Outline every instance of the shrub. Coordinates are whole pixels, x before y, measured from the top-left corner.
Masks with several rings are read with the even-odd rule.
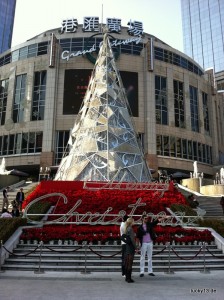
[[[42,202],[37,202],[35,203],[29,208],[27,213],[30,214],[37,214],[37,215],[29,216],[29,220],[30,219],[34,221],[39,221],[44,217],[42,216],[38,216],[39,213],[40,214],[44,214],[48,211],[52,204],[50,202],[44,201],[40,201]]]
[[[208,219],[204,220],[199,220],[198,222],[199,226],[204,227],[210,227],[212,228],[223,237],[224,237],[224,221],[219,220],[215,219]]]
[[[24,218],[17,217],[15,218],[1,218],[0,221],[0,240],[2,240],[4,244],[16,230],[18,228],[21,226],[25,226],[27,224],[27,220]]]

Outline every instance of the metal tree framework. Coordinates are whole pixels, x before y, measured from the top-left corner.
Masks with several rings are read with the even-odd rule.
[[[103,41],[85,96],[80,110],[78,114],[68,142],[67,155],[63,157],[54,180],[106,181],[127,182],[147,182],[151,181],[151,174],[143,155],[142,147],[138,139],[131,116],[126,94],[122,82],[121,78],[116,66],[108,35],[105,32]]]

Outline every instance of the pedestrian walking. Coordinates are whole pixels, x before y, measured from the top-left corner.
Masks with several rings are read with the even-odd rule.
[[[6,208],[7,212],[8,210],[9,203],[8,196],[9,187],[5,187],[7,188],[3,189],[3,198],[2,211],[3,213],[3,209]]]

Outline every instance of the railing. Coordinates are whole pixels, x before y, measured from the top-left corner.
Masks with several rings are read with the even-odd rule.
[[[43,249],[45,248],[52,252],[63,253],[72,253],[77,252],[84,249],[84,257],[82,274],[89,274],[90,272],[87,266],[87,249],[96,256],[102,258],[113,258],[121,254],[121,250],[111,255],[103,255],[95,250],[97,246],[93,245],[89,245],[85,241],[81,246],[77,246],[72,250],[57,250],[44,244],[42,240],[33,250],[28,252],[24,254],[16,254],[10,251],[3,245],[1,240],[0,245],[0,256],[3,249],[13,256],[20,257],[26,257],[38,251],[39,251],[39,259],[38,268],[35,268],[34,273],[37,274],[44,273],[42,266],[42,257]],[[199,271],[202,273],[210,273],[206,265],[206,255],[205,257],[206,252],[213,257],[220,259],[224,259],[224,255],[220,256],[214,255],[211,251],[205,241],[197,250],[192,257],[182,257],[173,246],[168,242],[161,251],[155,252],[153,253],[153,257],[162,253],[166,250],[168,250],[168,266],[165,272],[167,274],[172,274],[174,273],[172,269],[171,262],[171,250],[174,255],[178,258],[182,260],[189,260],[187,261],[193,260],[198,257],[201,252],[203,252],[203,270],[200,266]],[[0,261],[0,273],[5,272],[2,269],[1,260]],[[207,261],[210,261],[209,257]]]

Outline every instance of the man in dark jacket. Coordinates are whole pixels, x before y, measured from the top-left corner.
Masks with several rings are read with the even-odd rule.
[[[23,190],[23,188],[20,188],[20,191],[17,193],[16,198],[17,203],[18,203],[20,213],[22,210],[22,204],[24,200],[25,196]]]
[[[145,257],[147,253],[148,261],[148,275],[153,276],[155,276],[153,272],[152,265],[153,242],[154,241],[156,237],[154,232],[154,228],[163,218],[156,219],[155,221],[150,222],[148,216],[143,214],[142,219],[142,223],[138,228],[137,233],[137,237],[141,246],[140,268],[140,277],[144,277],[145,261]]]

